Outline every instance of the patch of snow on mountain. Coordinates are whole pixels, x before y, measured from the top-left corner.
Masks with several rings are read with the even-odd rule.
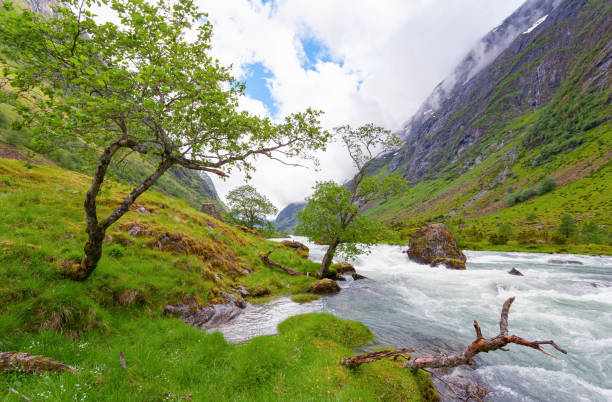
[[[541,24],[545,21],[548,16],[549,15],[545,15],[545,16],[536,21],[530,28],[523,32],[523,34],[527,34],[531,32],[535,29]]]

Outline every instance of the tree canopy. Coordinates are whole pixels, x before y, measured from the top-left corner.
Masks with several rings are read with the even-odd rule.
[[[8,81],[8,100],[23,118],[19,122],[41,147],[65,146],[82,147],[98,154],[99,158],[85,202],[88,240],[83,261],[73,277],[84,280],[93,272],[101,255],[103,233],[126,212],[137,197],[149,188],[171,167],[177,165],[227,177],[232,168],[253,170],[252,157],[262,155],[285,163],[293,157],[313,158],[312,151],[324,148],[329,136],[320,126],[318,119],[321,112],[310,110],[290,115],[278,123],[239,110],[238,103],[245,86],[232,77],[230,70],[210,55],[212,26],[206,15],[198,11],[193,0],[164,1],[126,0],[71,0],[60,3],[52,16],[46,17],[4,2],[0,15],[0,52],[3,56],[3,78]],[[133,190],[111,214],[103,218],[97,217],[96,198],[113,158],[127,153],[137,153],[155,162],[156,170]],[[120,23],[96,21],[94,8],[100,5],[113,11]]]
[[[266,221],[266,216],[278,213],[277,208],[273,205],[267,197],[261,194],[251,185],[244,185],[230,191],[226,197],[232,218],[242,223],[249,228],[253,229],[257,226],[263,227]]]
[[[383,174],[373,174],[370,170],[374,161],[383,154],[392,151],[401,144],[401,140],[389,131],[372,124],[367,124],[356,129],[346,125],[335,129],[337,137],[345,146],[357,171],[353,178],[343,186],[331,181],[320,182],[315,185],[313,195],[307,198],[307,204],[304,210],[298,213],[297,233],[305,235],[312,239],[329,245],[318,275],[322,277],[327,275],[329,266],[336,252],[340,252],[345,258],[349,259],[365,251],[372,245],[388,234],[387,227],[377,220],[364,214],[364,208],[375,202],[400,193],[407,188],[407,182],[399,173]]]

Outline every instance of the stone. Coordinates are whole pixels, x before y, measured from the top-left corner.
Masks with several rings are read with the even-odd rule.
[[[340,263],[331,264],[330,269],[335,269],[338,274],[343,275],[350,275],[356,272],[355,268],[351,264],[344,262]]]
[[[185,323],[199,329],[208,329],[220,326],[232,320],[242,313],[242,310],[248,305],[241,297],[225,292],[221,292],[226,303],[222,304],[215,304],[201,307],[194,303],[190,304],[185,304],[181,303],[173,305],[166,305],[164,309],[165,313],[180,317]]]
[[[552,264],[561,264],[566,265],[564,264],[579,265],[583,265],[583,263],[579,261],[571,260],[566,260],[550,259],[552,260],[548,260],[547,263]]]
[[[354,273],[353,272],[352,277],[354,280],[359,280],[366,279],[368,278],[364,276],[356,273]]]
[[[509,274],[517,276],[524,276],[520,271],[515,268],[513,268],[509,271],[508,272]]]
[[[201,207],[201,212],[205,213],[220,221],[224,221],[221,214],[214,203],[203,203]]]
[[[138,212],[142,213],[143,214],[147,215],[151,214],[151,211],[150,211],[143,206],[140,206],[136,208]]]
[[[434,223],[420,229],[411,236],[407,253],[410,259],[418,263],[424,264],[428,264],[434,267],[441,264],[450,269],[466,270],[465,263],[466,257],[461,250],[457,241],[453,235],[443,223]]]
[[[324,294],[339,293],[340,289],[339,285],[334,281],[330,279],[322,279],[312,284],[309,290],[310,293],[320,294]]]

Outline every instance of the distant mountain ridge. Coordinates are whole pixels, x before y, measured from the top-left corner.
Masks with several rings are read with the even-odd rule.
[[[277,231],[285,233],[294,233],[297,222],[297,213],[305,208],[306,204],[305,202],[300,202],[296,203],[291,203],[281,210],[274,221]]]

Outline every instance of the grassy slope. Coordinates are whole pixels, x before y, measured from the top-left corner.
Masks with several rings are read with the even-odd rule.
[[[166,394],[179,395],[193,394],[193,400],[294,400],[297,396],[305,400],[342,399],[421,400],[421,391],[432,393],[424,373],[415,376],[391,363],[382,362],[354,371],[340,367],[337,360],[371,339],[372,335],[362,324],[339,320],[327,315],[300,316],[285,321],[280,337],[261,337],[242,345],[228,345],[219,334],[208,334],[188,327],[180,321],[162,314],[164,304],[175,302],[196,302],[201,305],[218,301],[221,293],[241,284],[252,290],[265,288],[273,295],[305,292],[313,279],[306,277],[293,277],[261,265],[259,252],[279,247],[274,243],[239,231],[191,208],[185,202],[154,192],[147,192],[137,203],[153,212],[149,215],[130,210],[111,230],[100,265],[88,282],[76,283],[62,278],[60,271],[79,259],[85,239],[81,203],[89,181],[88,176],[47,165],[28,165],[22,161],[0,159],[0,276],[5,279],[0,283],[0,340],[3,349],[47,355],[78,367],[80,374],[43,375],[3,374],[0,378],[0,389],[16,388],[35,400],[162,400]],[[201,246],[203,251],[195,255],[157,251],[151,243],[166,232],[177,233]],[[313,271],[318,267],[286,248],[277,248],[271,257],[302,272]],[[116,205],[128,187],[110,181],[104,188],[99,204],[103,214]],[[125,231],[135,222],[147,229],[147,236],[131,238]],[[118,364],[118,351],[125,352],[129,371],[123,371]],[[239,274],[244,268],[255,272],[249,275]],[[16,396],[9,395],[6,400],[19,400]]]

